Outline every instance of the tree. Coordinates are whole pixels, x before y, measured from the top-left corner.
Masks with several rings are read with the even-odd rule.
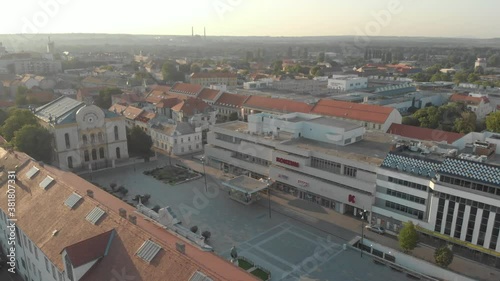
[[[27,93],[30,91],[24,86],[19,86],[17,89],[16,93],[16,97],[15,102],[17,106],[25,105],[28,103],[27,98]]]
[[[52,160],[52,134],[46,129],[37,125],[25,125],[19,130],[15,132],[13,140],[13,144],[17,150],[24,152],[39,161],[42,161],[49,164]]]
[[[238,120],[238,113],[236,112],[232,112],[229,116],[228,121],[234,121]]]
[[[9,112],[8,117],[5,121],[3,125],[0,129],[0,131],[5,139],[10,142],[14,136],[14,133],[26,125],[33,125],[37,126],[38,124],[37,119],[33,113],[28,110],[22,109],[14,109]]]
[[[94,104],[104,109],[107,109],[111,107],[112,103],[112,96],[117,95],[121,95],[123,92],[118,88],[107,88],[99,91],[99,95],[95,101]]]
[[[487,130],[491,132],[500,133],[500,111],[497,111],[497,112],[489,114],[486,118],[486,126]]]
[[[190,228],[191,232],[196,233],[198,232],[198,228],[195,224],[195,226],[193,226]]]
[[[153,143],[151,137],[144,132],[140,127],[136,126],[129,130],[127,128],[127,134],[128,150],[130,154],[142,157],[149,157],[151,154],[151,148]]]
[[[115,191],[117,184],[115,183],[110,183],[110,187],[112,191]]]
[[[479,75],[476,73],[472,73],[468,76],[467,80],[469,83],[473,83],[477,81],[478,79],[479,81]]]
[[[201,72],[201,67],[197,64],[192,64],[190,68],[191,73],[196,73]]]
[[[177,69],[177,66],[175,62],[171,61],[168,61],[163,64],[162,69],[163,80],[169,82],[183,81],[184,80],[184,76],[181,71],[180,73]]]
[[[453,78],[453,82],[456,84],[467,82],[468,76],[469,75],[468,73],[464,71],[460,71],[455,74]]]
[[[473,112],[466,111],[461,113],[461,118],[455,119],[454,126],[454,131],[458,133],[467,134],[471,132],[475,131],[477,118],[475,113]]]
[[[402,118],[402,124],[407,125],[415,126],[419,126],[420,125],[419,121],[415,118],[410,116],[406,116]]]
[[[156,205],[152,208],[153,212],[154,210],[157,214],[161,208],[161,207],[162,206]]]
[[[205,242],[206,241],[211,237],[211,232],[209,231],[203,231],[201,235],[205,238]]]
[[[500,66],[500,56],[497,54],[493,54],[495,55],[490,56],[487,61],[488,66],[495,67],[496,67]]]
[[[283,61],[279,60],[277,61],[276,61],[272,64],[273,72],[276,76],[277,75],[281,74],[283,67]]]
[[[325,54],[324,52],[320,52],[318,56],[318,62],[323,63],[325,60]]]
[[[3,125],[8,117],[8,116],[7,112],[6,112],[1,109],[0,110],[0,127],[3,126]]]
[[[453,251],[447,246],[442,246],[444,247],[437,248],[435,251],[434,256],[436,264],[444,268],[448,267],[452,262],[454,257]]]
[[[412,250],[417,246],[418,240],[418,234],[413,223],[411,221],[404,223],[403,227],[400,231],[398,235],[399,244],[400,246],[404,251],[404,252],[408,252]]]

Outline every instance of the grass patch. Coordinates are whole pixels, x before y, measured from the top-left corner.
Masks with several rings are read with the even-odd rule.
[[[145,173],[143,174],[152,176],[156,179],[170,185],[176,184],[177,182],[181,182],[196,176],[198,174],[188,171],[190,170],[180,168],[175,166],[166,166],[161,168],[156,168],[152,170],[143,172]]]
[[[240,267],[245,270],[247,270],[253,267],[254,265],[247,261],[242,259],[238,259],[238,263],[239,267]]]
[[[264,271],[260,269],[256,269],[252,271],[251,274],[255,276],[264,281],[269,279],[269,274]]]

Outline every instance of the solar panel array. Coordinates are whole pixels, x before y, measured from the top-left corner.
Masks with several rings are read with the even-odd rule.
[[[72,208],[80,201],[82,197],[78,194],[76,193],[74,193],[70,195],[64,203],[64,204],[70,208]]]
[[[154,242],[150,240],[146,240],[139,249],[136,254],[139,257],[145,261],[149,263],[150,263],[157,254],[161,249],[161,246]]]
[[[96,207],[87,215],[86,219],[93,224],[96,224],[100,218],[104,215],[105,211],[98,207]]]
[[[426,177],[430,178],[434,177],[440,165],[440,163],[430,161],[426,161],[422,159],[414,158],[396,154],[391,153],[383,160],[382,166],[387,168],[394,169],[404,172]]]
[[[441,166],[440,165],[439,172],[442,173],[449,174],[471,179],[485,183],[496,185],[500,185],[500,167],[496,167],[478,162],[474,162],[461,159],[447,158]]]

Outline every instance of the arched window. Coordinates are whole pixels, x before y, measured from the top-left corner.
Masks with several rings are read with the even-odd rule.
[[[71,156],[70,155],[67,159],[67,164],[69,169],[72,169],[73,167],[73,160]]]
[[[118,140],[119,138],[118,126],[114,126],[114,132],[115,140]]]
[[[120,149],[118,146],[116,149],[116,158],[119,159],[121,158]]]
[[[100,147],[102,148],[99,148],[99,153],[100,159],[106,158],[105,157],[104,148]]]
[[[92,160],[97,160],[97,153],[96,149],[92,149]]]
[[[86,135],[84,134],[82,137],[83,143],[86,144],[88,143],[88,140]]]
[[[92,144],[95,143],[95,134],[91,134],[90,138],[91,136],[91,142]]]
[[[84,156],[85,162],[86,162],[90,161],[89,154],[88,150],[85,150],[84,152]]]
[[[101,144],[103,141],[103,136],[102,132],[99,132],[98,135],[98,140]]]
[[[65,133],[65,140],[66,148],[70,148],[70,142],[69,133]]]

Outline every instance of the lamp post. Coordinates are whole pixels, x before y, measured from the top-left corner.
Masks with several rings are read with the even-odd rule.
[[[268,195],[268,204],[269,218],[271,218],[271,183],[272,185],[271,180],[271,178],[269,178],[267,179]]]
[[[363,248],[361,248],[365,245],[363,244],[364,240],[364,222],[367,211],[367,210],[364,209],[364,207],[363,207],[363,211],[361,212],[360,213],[362,221],[361,228],[361,244],[362,246],[360,248],[361,252],[360,250],[361,258],[363,255]]]
[[[206,173],[205,168],[205,156],[202,156],[201,158],[201,162],[203,166],[204,180],[205,188],[205,192],[208,192],[207,185]]]

